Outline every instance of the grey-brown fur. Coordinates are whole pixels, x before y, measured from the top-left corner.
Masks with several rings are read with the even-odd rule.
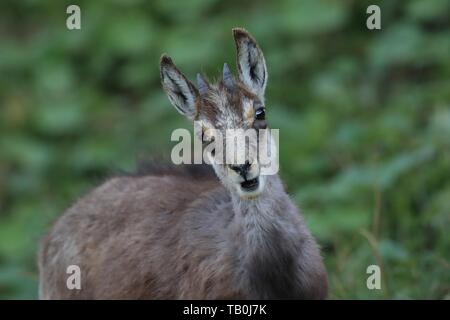
[[[39,294],[41,299],[288,299],[321,299],[327,296],[327,277],[317,244],[307,229],[298,210],[285,191],[278,175],[266,176],[265,186],[257,197],[248,199],[233,191],[226,166],[213,166],[218,178],[196,167],[149,169],[145,174],[112,178],[80,199],[61,216],[41,242],[39,253],[40,287]],[[182,82],[181,92],[185,97],[172,96],[171,103],[180,103],[176,108],[191,119],[201,117],[204,104],[194,84]],[[81,270],[81,290],[69,290],[66,286],[66,267],[77,264]],[[252,91],[262,101],[265,84]],[[227,110],[238,118],[241,107]],[[236,29],[235,40],[243,36],[244,29]],[[221,110],[222,117],[228,121],[227,113]],[[175,90],[169,93],[175,95],[181,93]],[[207,108],[215,108],[213,103]],[[175,89],[166,87],[166,91]],[[183,76],[182,81],[189,81]],[[263,74],[267,77],[265,68]]]

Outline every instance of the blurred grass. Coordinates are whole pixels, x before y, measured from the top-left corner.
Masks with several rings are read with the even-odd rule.
[[[0,2],[0,298],[37,298],[36,245],[51,221],[77,197],[117,169],[132,169],[137,156],[143,153],[152,156],[168,153],[171,147],[170,134],[174,128],[191,126],[170,106],[159,85],[158,62],[161,52],[169,53],[182,70],[191,78],[200,70],[217,76],[223,61],[233,65],[235,52],[230,29],[239,25],[251,31],[264,50],[270,75],[267,93],[268,117],[272,128],[280,128],[280,150],[281,172],[289,191],[304,211],[307,223],[322,245],[330,280],[331,298],[450,298],[450,100],[450,9],[448,1],[293,1],[252,2],[246,1],[114,1],[77,1],[82,10],[82,31],[68,31],[65,27],[67,2],[46,2],[25,0]],[[369,4],[379,4],[382,14],[382,31],[370,31],[365,28],[366,9]],[[382,291],[366,289],[366,267],[376,263],[381,265],[383,274]]]

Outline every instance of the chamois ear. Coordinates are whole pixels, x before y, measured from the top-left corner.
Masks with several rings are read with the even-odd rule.
[[[237,64],[239,79],[252,91],[262,99],[263,99],[268,77],[266,63],[263,54],[256,41],[246,30],[239,28],[233,28],[233,34],[236,46],[237,58]]]
[[[179,71],[169,56],[162,54],[160,61],[160,75],[163,88],[173,106],[183,115],[192,120],[195,118],[197,112],[196,107],[196,101],[199,95],[197,88]]]

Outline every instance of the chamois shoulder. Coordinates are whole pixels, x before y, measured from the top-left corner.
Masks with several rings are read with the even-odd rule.
[[[148,208],[158,206],[165,204],[169,207],[177,203],[182,206],[196,199],[203,193],[220,186],[220,184],[215,176],[214,171],[206,165],[183,165],[179,166],[165,163],[148,162],[139,164],[134,172],[122,172],[117,175],[113,175],[101,184],[96,187],[83,198],[83,202],[91,200],[98,203],[99,201],[105,205],[114,203],[118,206],[126,205],[131,206],[141,205]]]
[[[176,165],[165,162],[138,162],[135,170],[131,171],[120,171],[107,177],[100,183],[96,184],[93,188],[88,191],[82,199],[91,198],[99,199],[105,197],[114,197],[129,196],[134,193],[139,192],[151,191],[164,194],[167,191],[173,194],[177,194],[181,192],[191,193],[191,190],[200,191],[212,188],[220,185],[213,171],[209,166],[204,164],[198,165]]]
[[[168,176],[189,178],[205,180],[216,179],[213,169],[209,165],[203,164],[179,165],[172,164],[167,162],[160,162],[143,161],[139,162],[135,171],[133,172],[123,172],[121,176],[135,177],[154,176]]]

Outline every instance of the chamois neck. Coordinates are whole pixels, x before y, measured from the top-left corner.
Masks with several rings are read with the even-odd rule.
[[[295,289],[292,281],[295,277],[295,259],[300,255],[299,251],[300,235],[292,225],[296,225],[295,217],[299,216],[293,209],[293,205],[289,199],[278,176],[267,176],[267,181],[264,191],[256,200],[243,200],[233,196],[233,205],[235,213],[235,239],[240,239],[237,250],[242,273],[241,281],[244,287],[248,289],[251,297],[256,299],[263,298],[291,298],[295,296]]]
[[[292,218],[292,204],[284,189],[283,185],[278,175],[266,176],[266,184],[263,192],[257,199],[242,199],[235,195],[232,196],[232,200],[235,216],[234,220],[235,228],[239,235],[244,237],[243,242],[247,245],[243,247],[248,249],[245,253],[260,252],[262,248],[275,248],[271,242],[287,239],[289,240],[289,236],[285,232],[286,226]]]

